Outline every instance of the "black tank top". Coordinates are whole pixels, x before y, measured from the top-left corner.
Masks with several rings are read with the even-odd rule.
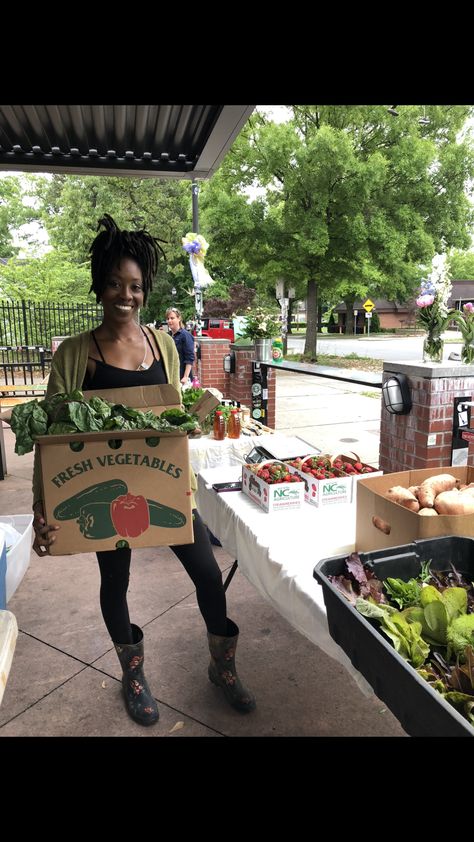
[[[93,377],[86,371],[82,386],[82,390],[94,390],[112,388],[123,388],[135,386],[156,385],[162,385],[168,382],[162,359],[157,361],[153,347],[146,332],[142,330],[151,349],[154,359],[152,364],[147,370],[139,371],[132,371],[113,366],[106,363],[93,331],[91,333],[102,360],[95,360],[96,366]]]

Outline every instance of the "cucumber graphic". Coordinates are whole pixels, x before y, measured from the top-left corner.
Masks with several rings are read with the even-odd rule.
[[[159,526],[170,528],[178,528],[186,524],[186,516],[177,510],[149,499],[147,501],[149,507],[150,517],[150,525]]]
[[[94,485],[87,488],[57,505],[53,513],[54,518],[58,520],[67,520],[79,517],[82,508],[88,504],[93,503],[110,503],[119,496],[128,493],[128,488],[126,483],[120,480],[108,480]]]

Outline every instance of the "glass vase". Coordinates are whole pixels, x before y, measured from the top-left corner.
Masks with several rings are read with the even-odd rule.
[[[461,361],[466,364],[474,364],[474,343],[470,342],[465,342],[462,347],[461,352]]]
[[[434,362],[438,363],[443,361],[444,342],[439,332],[429,332],[426,336],[423,343],[423,362]]]

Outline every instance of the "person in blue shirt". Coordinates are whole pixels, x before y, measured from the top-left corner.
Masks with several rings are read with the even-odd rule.
[[[194,337],[183,327],[182,316],[180,310],[171,306],[166,311],[166,320],[177,349],[180,361],[180,380],[183,385],[187,383],[191,375],[192,365],[195,359],[194,346]]]

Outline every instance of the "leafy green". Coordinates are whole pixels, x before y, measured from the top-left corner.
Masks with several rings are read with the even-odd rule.
[[[77,389],[68,394],[59,393],[41,401],[35,400],[16,406],[12,412],[11,426],[16,437],[15,452],[22,455],[31,451],[38,436],[45,435],[58,435],[113,430],[153,429],[162,432],[179,429],[186,432],[195,430],[199,425],[197,418],[179,409],[166,410],[161,416],[157,416],[150,410],[142,411],[120,404],[113,404],[95,395],[87,402],[82,392]]]
[[[386,591],[390,598],[402,608],[418,604],[420,599],[421,586],[419,582],[413,578],[406,582],[401,579],[388,577],[383,584]]]

